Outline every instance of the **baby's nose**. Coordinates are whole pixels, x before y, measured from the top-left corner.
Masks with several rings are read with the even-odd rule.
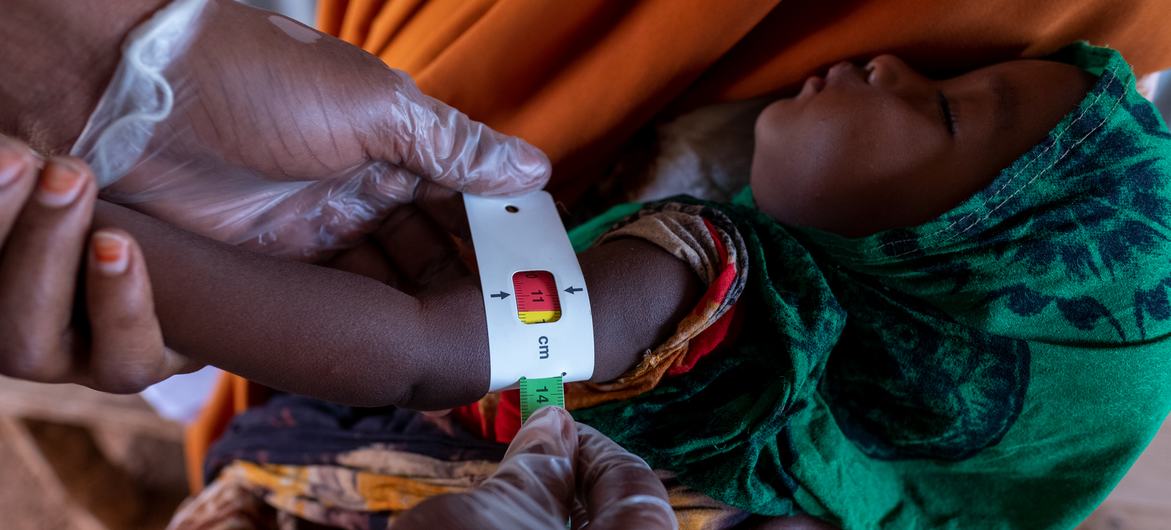
[[[902,60],[892,55],[884,54],[874,58],[865,65],[866,79],[869,84],[883,86],[891,86],[897,84],[904,74],[909,68]]]
[[[893,55],[886,54],[875,57],[864,66],[867,83],[879,88],[904,97],[918,96],[928,92],[933,92],[932,82],[911,67],[901,59]]]

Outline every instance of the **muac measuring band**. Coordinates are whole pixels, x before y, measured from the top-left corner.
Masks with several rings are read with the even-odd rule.
[[[531,413],[544,406],[564,406],[564,382],[587,380],[594,374],[594,346],[591,308],[583,274],[551,196],[540,191],[517,197],[493,198],[464,195],[464,202],[471,231],[484,300],[490,352],[490,392],[519,386],[523,423]]]

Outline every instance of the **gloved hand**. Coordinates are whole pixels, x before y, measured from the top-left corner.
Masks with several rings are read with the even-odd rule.
[[[518,193],[542,187],[549,177],[549,160],[538,150],[516,138],[506,136],[421,93],[406,74],[386,68],[375,56],[279,15],[248,8],[230,0],[175,0],[129,34],[118,70],[71,152],[91,164],[105,197],[209,237],[272,254],[308,259],[353,243],[399,205],[411,201],[421,177],[450,188],[478,194]]]
[[[479,486],[465,493],[430,498],[399,517],[392,528],[495,529],[564,529],[572,514],[572,528],[653,530],[677,528],[677,523],[663,486],[652,470],[638,457],[626,451],[594,429],[574,422],[565,409],[546,407],[535,412],[516,435],[496,473]]]

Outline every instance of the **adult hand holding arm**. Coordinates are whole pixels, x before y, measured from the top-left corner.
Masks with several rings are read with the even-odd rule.
[[[0,81],[5,103],[0,111],[0,126],[50,152],[70,151],[91,164],[106,197],[205,236],[272,254],[308,259],[349,245],[401,204],[412,200],[420,178],[454,189],[480,194],[518,193],[541,187],[549,177],[549,163],[542,153],[517,138],[506,136],[419,92],[407,74],[390,69],[364,51],[278,15],[252,9],[229,0],[177,0],[158,8],[158,2],[135,0],[89,19],[73,16],[106,3],[16,0],[16,14],[0,30],[24,37],[0,54],[0,65],[13,65],[22,75]],[[46,30],[49,24],[37,20],[61,21],[60,37],[97,58],[92,65],[50,50],[57,45],[42,34],[10,27],[19,22]],[[130,26],[127,21],[145,20],[126,37],[120,63],[109,61]],[[65,85],[46,84],[38,79],[66,76]],[[90,26],[104,22],[116,28],[105,33]],[[81,75],[90,68],[105,74]]]
[[[119,180],[105,195],[199,233],[269,253],[311,259],[358,239],[413,196],[420,178],[480,193],[516,193],[543,186],[550,170],[545,156],[519,139],[507,137],[418,92],[405,74],[390,70],[365,52],[284,18],[223,0],[183,0],[169,5],[158,0],[114,2],[59,0],[12,0],[0,22],[6,46],[0,48],[0,132],[14,134],[47,155],[75,151],[99,166],[97,178],[79,159],[55,159],[46,164],[21,142],[9,137],[0,160],[0,171],[18,175],[9,186],[0,186],[0,291],[0,372],[40,382],[81,382],[100,390],[129,392],[192,366],[165,347],[159,335],[147,273],[135,241],[122,231],[103,231],[128,252],[129,268],[112,283],[87,280],[84,300],[74,294],[99,181]],[[140,32],[127,43],[154,43],[153,84],[145,92],[119,89],[135,86],[118,72],[143,72],[120,63],[119,45],[136,25]],[[49,212],[33,199],[36,182],[61,173],[54,168],[70,169],[86,182],[71,201]],[[149,38],[150,28],[174,19],[182,6],[189,24],[170,36],[185,35],[186,45],[168,47]],[[170,106],[142,122],[144,105],[165,85]]]

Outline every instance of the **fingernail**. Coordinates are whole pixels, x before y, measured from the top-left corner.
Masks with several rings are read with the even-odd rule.
[[[82,172],[71,162],[58,159],[52,161],[42,173],[37,194],[37,198],[43,205],[56,208],[67,206],[75,200],[83,186],[85,180]]]
[[[0,187],[4,187],[16,180],[21,171],[25,169],[25,165],[18,162],[12,161],[6,156],[0,155]]]
[[[32,160],[31,151],[22,144],[0,136],[0,187],[3,187],[15,181],[20,174],[27,169]]]
[[[99,271],[108,276],[115,276],[124,273],[128,267],[129,259],[129,243],[123,236],[110,232],[96,231],[92,239],[92,249],[94,262]]]

